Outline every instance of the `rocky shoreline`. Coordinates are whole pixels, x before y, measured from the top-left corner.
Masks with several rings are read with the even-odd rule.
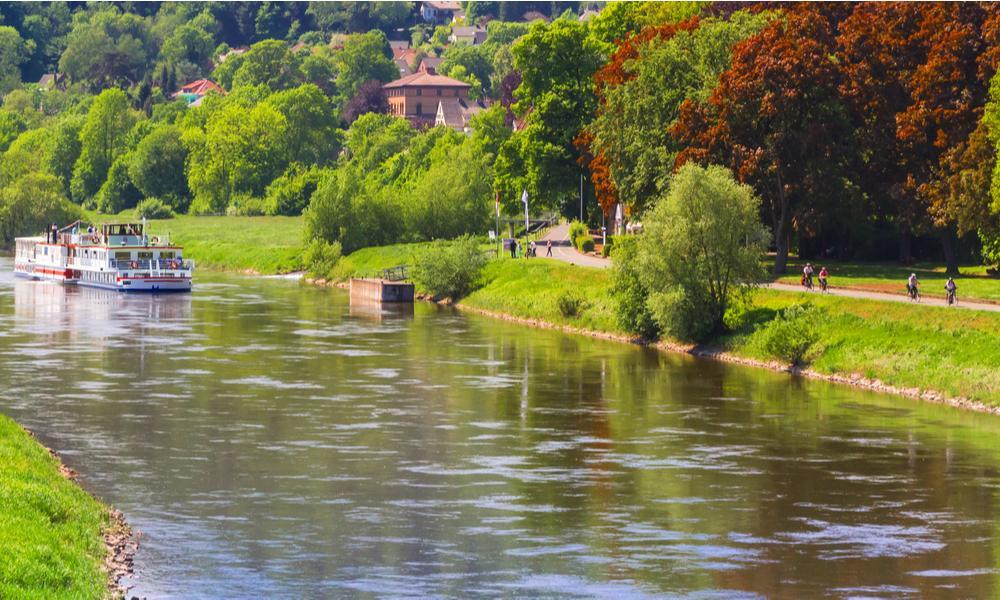
[[[856,373],[843,375],[822,373],[808,368],[792,367],[778,361],[765,361],[733,354],[717,348],[660,341],[651,344],[636,337],[552,323],[543,320],[516,316],[457,303],[453,303],[449,300],[437,300],[426,295],[416,294],[418,299],[454,307],[458,309],[489,317],[539,328],[556,330],[569,333],[639,345],[651,346],[662,351],[678,353],[786,373],[811,379],[847,385],[864,390],[890,394],[977,412],[1000,415],[1000,407],[990,405],[964,397],[951,397],[938,391],[911,387],[894,386],[877,379],[870,379]],[[350,286],[345,282],[333,282],[303,278],[304,282],[316,285],[338,287],[346,289]]]
[[[101,532],[106,552],[103,568],[107,576],[107,584],[108,596],[115,599],[125,598],[129,588],[122,584],[122,580],[133,574],[134,557],[139,548],[140,533],[129,525],[120,511],[109,506],[108,511],[108,524]],[[22,426],[23,429],[57,461],[60,474],[79,487],[78,472],[65,465],[56,451],[41,443],[33,432]]]

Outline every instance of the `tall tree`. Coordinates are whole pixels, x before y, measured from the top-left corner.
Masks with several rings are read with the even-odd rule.
[[[850,122],[839,94],[842,72],[833,57],[834,41],[830,24],[822,14],[808,6],[799,6],[734,48],[731,68],[721,76],[720,83],[704,105],[686,99],[673,132],[688,146],[678,156],[678,161],[718,162],[732,168],[741,182],[750,184],[763,199],[769,214],[776,248],[775,273],[785,272],[793,230],[793,223],[806,203],[834,205],[852,193],[846,183],[852,148]]]
[[[336,87],[340,106],[345,105],[348,100],[354,97],[361,85],[373,79],[385,83],[397,78],[400,72],[393,62],[387,38],[381,31],[371,31],[367,33],[352,35],[345,40],[343,49],[333,56],[336,72]]]
[[[133,84],[141,81],[155,52],[155,45],[150,33],[148,20],[135,14],[122,13],[113,7],[100,7],[74,20],[74,26],[67,39],[67,46],[60,59],[59,68],[75,81],[80,82],[95,92],[112,86]]]
[[[71,190],[74,201],[85,202],[91,199],[105,181],[109,169],[116,159],[128,149],[129,133],[136,120],[136,114],[131,110],[129,100],[125,93],[118,89],[113,88],[104,91],[95,98],[80,132],[81,150],[74,167],[71,185]]]
[[[28,61],[34,50],[35,42],[30,40],[25,41],[14,27],[0,26],[0,97],[21,84],[21,65]]]

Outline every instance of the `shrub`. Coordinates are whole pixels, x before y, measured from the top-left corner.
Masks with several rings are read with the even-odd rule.
[[[755,283],[763,277],[762,259],[768,234],[759,217],[760,200],[749,187],[738,183],[727,168],[716,166],[702,167],[688,162],[672,178],[669,189],[644,220],[645,233],[640,237],[638,262],[642,279],[649,292],[647,303],[653,316],[664,330],[679,338],[702,341],[725,329],[724,317],[730,305],[748,296]]]
[[[156,198],[149,198],[138,203],[135,209],[136,219],[169,219],[175,216],[171,207],[162,201]]]
[[[232,216],[262,216],[267,214],[267,202],[264,198],[260,198],[247,194],[239,194],[232,199],[229,206],[226,210],[226,214]]]
[[[310,277],[317,279],[330,279],[339,265],[342,254],[342,249],[339,242],[329,243],[320,239],[314,239],[306,248],[304,260]]]
[[[763,347],[768,354],[785,361],[792,365],[799,365],[804,363],[809,357],[811,351],[819,340],[818,324],[824,316],[822,311],[808,304],[797,304],[788,307],[779,313],[763,330]]]
[[[413,278],[419,287],[438,298],[449,297],[455,300],[472,291],[486,262],[485,257],[474,238],[467,236],[452,242],[436,242],[426,251],[419,256],[413,272]]]
[[[576,242],[576,246],[581,252],[588,253],[593,252],[595,245],[595,241],[589,234],[585,234],[577,238]]]
[[[611,238],[608,238],[606,243],[602,245],[601,253],[602,257],[607,258],[610,256],[612,249],[612,242]]]
[[[574,220],[570,224],[568,232],[570,241],[574,247],[578,247],[577,239],[582,236],[587,235],[588,231],[585,224],[579,221]]]
[[[611,296],[615,301],[615,316],[617,324],[624,330],[648,340],[659,338],[660,330],[649,309],[647,302],[649,291],[642,279],[638,263],[638,241],[634,236],[620,237],[614,246],[613,255]]]
[[[315,167],[307,169],[296,163],[268,186],[265,193],[266,200],[265,204],[266,214],[275,215],[299,215],[309,204],[310,199],[317,188],[321,175],[321,171]]]
[[[565,318],[570,318],[577,317],[585,307],[585,300],[572,292],[562,292],[557,298],[557,303],[560,314]]]

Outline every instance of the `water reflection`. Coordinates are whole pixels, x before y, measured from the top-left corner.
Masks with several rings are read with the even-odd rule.
[[[995,596],[997,580],[997,419],[616,344],[522,328],[419,303],[408,316],[350,308],[346,294],[281,281],[200,275],[193,297],[89,296],[82,290],[0,278],[0,408],[35,429],[85,475],[85,485],[121,508],[145,534],[134,594],[163,597],[233,597],[434,597],[509,596],[540,597],[852,597]]]

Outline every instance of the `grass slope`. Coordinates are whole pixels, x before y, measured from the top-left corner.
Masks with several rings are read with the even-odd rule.
[[[60,474],[57,462],[41,445],[10,419],[0,414],[0,548],[0,598],[101,598],[106,596],[106,576],[102,568],[105,551],[101,529],[108,524],[107,509],[76,485]]]

